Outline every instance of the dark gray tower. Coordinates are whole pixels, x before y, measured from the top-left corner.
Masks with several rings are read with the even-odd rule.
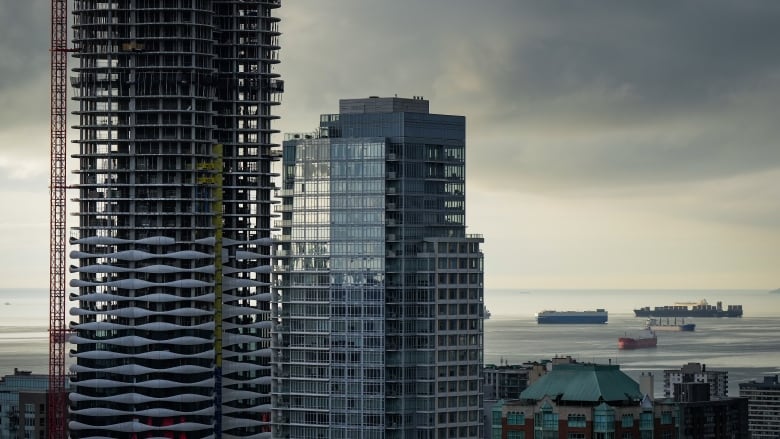
[[[482,413],[483,311],[483,257],[480,250],[481,236],[465,234],[465,117],[429,114],[428,101],[422,99],[370,98],[341,100],[339,114],[322,115],[317,133],[292,135],[284,142],[281,220],[282,236],[276,249],[274,314],[278,323],[274,330],[273,359],[274,432],[276,437],[397,438],[481,437]]]
[[[272,161],[277,159],[271,139],[272,106],[277,105],[283,88],[272,68],[277,61],[278,18],[271,16],[281,0],[75,0],[74,44],[78,61],[72,80],[77,104],[78,159],[78,220],[72,231],[73,312],[75,375],[70,396],[70,436],[74,438],[244,438],[270,437],[270,256]]]

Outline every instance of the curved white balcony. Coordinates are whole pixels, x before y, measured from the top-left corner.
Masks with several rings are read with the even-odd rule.
[[[107,401],[125,404],[143,404],[151,402],[163,402],[186,403],[201,402],[211,400],[211,396],[187,393],[183,394],[179,394],[167,397],[153,397],[134,392],[104,397],[94,397],[75,392],[70,392],[68,397],[71,402],[90,401]]]
[[[70,339],[70,344],[92,344],[98,341],[102,344],[107,345],[129,347],[135,347],[146,346],[154,344],[168,344],[184,346],[189,345],[209,344],[214,342],[212,338],[208,339],[189,336],[172,338],[163,340],[155,340],[137,336],[131,336],[119,337],[111,339],[105,339],[95,340],[82,337],[74,334]]]
[[[135,307],[129,307],[125,308],[104,310],[90,310],[79,308],[70,308],[70,314],[75,316],[96,315],[108,315],[126,318],[135,318],[146,317],[154,315],[166,315],[182,317],[193,317],[213,315],[213,311],[194,308],[179,308],[168,311],[151,311],[146,309]]]
[[[97,360],[136,358],[148,360],[171,360],[192,358],[193,359],[213,359],[215,354],[213,350],[209,350],[192,354],[181,354],[170,352],[169,350],[159,351],[149,351],[139,354],[126,354],[109,351],[94,351],[78,352],[71,350],[70,357]]]

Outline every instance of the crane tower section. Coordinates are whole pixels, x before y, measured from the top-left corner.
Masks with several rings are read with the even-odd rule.
[[[67,86],[67,17],[68,13],[67,0],[51,0],[50,57],[50,178],[49,186],[50,200],[49,292],[50,296],[49,323],[49,376],[47,422],[49,439],[66,439],[66,426],[67,406],[65,388],[65,338],[66,334],[65,317],[65,292],[66,174]]]

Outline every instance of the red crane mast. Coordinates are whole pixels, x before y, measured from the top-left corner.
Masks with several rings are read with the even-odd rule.
[[[50,246],[49,250],[50,268],[49,276],[50,280],[49,371],[47,422],[48,439],[67,439],[67,405],[65,387],[65,349],[66,345],[65,302],[66,189],[66,175],[67,83],[66,79],[68,51],[67,46],[67,0],[51,0],[50,95],[51,99],[50,110]]]

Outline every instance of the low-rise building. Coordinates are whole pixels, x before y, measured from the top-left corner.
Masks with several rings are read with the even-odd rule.
[[[15,369],[13,375],[6,375],[0,379],[0,439],[42,439],[46,437],[46,415],[48,380],[48,375],[42,374],[33,374],[27,371],[22,371]]]
[[[502,365],[495,365],[489,364],[484,367],[483,371],[485,400],[513,399],[517,399],[521,393],[528,385],[530,370],[526,364]]]
[[[653,375],[643,375],[641,385],[622,372],[617,365],[605,365],[572,363],[558,365],[522,392],[518,400],[501,400],[493,406],[491,437],[496,439],[555,438],[578,439],[748,439],[747,398],[733,398],[710,395],[710,383],[702,382],[674,383],[674,398],[652,399]]]
[[[778,382],[778,375],[772,376],[765,376],[761,382],[753,381],[739,384],[740,396],[748,398],[748,415],[749,429],[752,439],[774,439],[780,437],[780,382]]]
[[[691,362],[678,369],[664,370],[664,397],[675,397],[675,385],[685,383],[708,383],[710,388],[710,396],[724,398],[728,397],[728,371],[720,370],[708,370],[705,364],[695,362]]]
[[[498,402],[494,407],[492,437],[511,439],[542,437],[547,438],[585,439],[592,438],[636,438],[653,437],[641,432],[653,432],[652,401],[640,391],[639,384],[619,370],[619,366],[573,363],[555,365],[552,370],[522,392],[519,400]]]
[[[558,356],[551,358],[538,361],[531,361],[520,364],[509,364],[502,361],[500,365],[487,364],[483,369],[484,391],[484,438],[490,438],[492,429],[492,409],[498,401],[519,399],[522,391],[546,374],[556,365],[563,364],[576,363],[577,361],[570,356]]]
[[[702,382],[675,383],[674,397],[655,401],[655,413],[671,412],[676,414],[677,435],[672,437],[683,439],[749,439],[748,422],[748,403],[747,398],[735,398],[715,396],[710,395],[710,383]]]

